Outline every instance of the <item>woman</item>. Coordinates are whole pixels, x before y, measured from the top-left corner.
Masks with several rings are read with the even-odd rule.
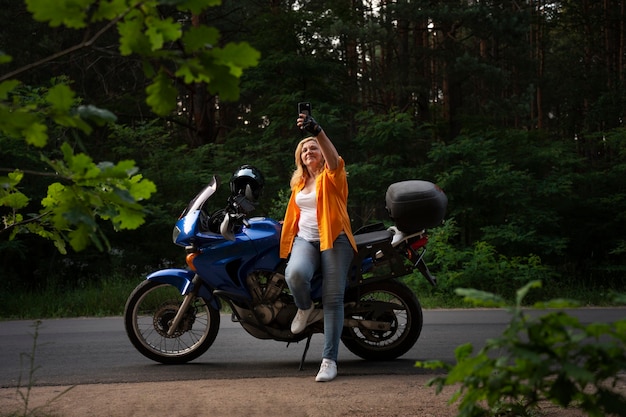
[[[323,277],[322,294],[325,339],[322,362],[315,381],[322,382],[333,380],[337,374],[337,359],[344,318],[344,296],[348,271],[356,248],[347,210],[348,187],[344,162],[328,137],[312,117],[300,113],[297,123],[298,127],[314,135],[302,140],[296,148],[295,157],[296,168],[290,182],[292,193],[288,204],[282,229],[280,252],[282,258],[289,257],[285,277],[299,311],[292,322],[291,331],[295,334],[302,332],[307,325],[321,318],[311,299],[311,280],[316,270],[321,269]]]

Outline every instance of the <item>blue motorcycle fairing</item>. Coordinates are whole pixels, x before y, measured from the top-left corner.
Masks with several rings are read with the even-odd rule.
[[[153,272],[147,276],[146,280],[167,284],[176,287],[182,295],[185,295],[192,291],[194,286],[192,281],[195,275],[193,271],[172,268]],[[206,288],[202,286],[199,291],[198,296],[204,299],[213,307],[220,310],[221,306],[219,300],[210,293]]]
[[[257,217],[249,219],[249,226],[244,228],[244,232],[254,243],[258,253],[255,262],[256,269],[262,269],[272,271],[277,271],[279,266],[283,261],[279,255],[280,238],[282,225],[278,222],[270,218]],[[322,278],[321,274],[316,274],[311,282],[311,295],[313,299],[320,300],[322,295]]]
[[[248,225],[243,227],[240,232],[236,234],[234,241],[227,240],[218,235],[200,233],[196,235],[196,242],[199,246],[200,255],[194,258],[194,266],[199,275],[205,279],[210,276],[211,287],[243,300],[250,300],[251,296],[247,287],[246,279],[250,273],[261,270],[272,271],[276,269],[280,263],[279,250],[280,224],[272,219],[258,217],[249,219]]]
[[[281,261],[279,254],[280,236],[282,227],[280,223],[270,218],[257,217],[249,219],[249,225],[242,230],[250,239],[254,244],[257,254],[257,260],[254,262],[259,269],[274,270]]]

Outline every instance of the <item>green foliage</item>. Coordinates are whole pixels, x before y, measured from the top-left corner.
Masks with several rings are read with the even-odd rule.
[[[147,88],[147,102],[157,115],[167,115],[176,108],[176,91],[165,68],[176,67],[175,75],[186,84],[206,83],[212,93],[220,94],[222,100],[236,100],[239,95],[238,80],[245,69],[257,65],[260,54],[246,42],[229,43],[222,47],[215,45],[220,35],[210,28],[198,27],[188,31],[181,22],[159,12],[162,3],[173,6],[180,12],[197,14],[208,7],[220,4],[217,0],[162,1],[156,0],[122,0],[107,2],[84,0],[78,3],[73,0],[56,1],[53,8],[49,2],[38,0],[26,0],[28,9],[36,20],[48,23],[51,27],[64,26],[73,29],[85,28],[104,20],[110,28],[116,26],[119,36],[119,51],[122,56],[139,55],[143,60],[146,73],[153,81]],[[183,46],[185,54],[168,46],[178,42],[186,42]],[[199,38],[208,34],[212,35],[202,42]],[[85,46],[89,45],[100,35],[101,31]]]
[[[357,187],[360,192],[355,196],[359,201],[370,202],[381,200],[381,194],[392,182],[415,178],[415,166],[419,155],[420,134],[424,137],[428,134],[426,130],[419,131],[407,113],[393,112],[382,115],[377,115],[370,111],[364,111],[356,114],[356,123],[358,127],[358,133],[353,140],[356,150],[355,154],[350,154],[352,164],[348,166],[350,177],[350,184]],[[394,152],[387,151],[394,148]]]
[[[153,79],[153,83],[146,88],[146,91],[148,95],[146,101],[157,115],[166,115],[174,108],[174,104],[178,93],[177,89],[173,87],[171,80],[169,79],[164,70],[160,70],[157,76]]]
[[[497,416],[530,416],[542,401],[548,401],[561,407],[577,407],[589,415],[598,417],[608,415],[626,416],[626,399],[615,390],[617,384],[623,383],[626,369],[626,319],[611,323],[593,323],[586,325],[559,309],[574,306],[573,302],[558,300],[535,304],[536,308],[558,308],[536,318],[522,308],[522,301],[529,291],[542,285],[538,280],[527,284],[517,291],[515,305],[507,308],[511,315],[511,320],[501,337],[487,340],[485,346],[474,356],[472,344],[461,345],[455,349],[456,363],[452,365],[439,361],[416,362],[416,366],[431,369],[444,369],[448,374],[433,378],[428,385],[435,386],[438,394],[446,386],[460,386],[450,400],[451,404],[458,401],[459,417]],[[504,307],[507,303],[494,294],[475,290],[459,289],[458,293],[476,305]]]
[[[122,161],[115,164],[108,162],[96,164],[84,153],[75,154],[68,144],[64,143],[61,147],[64,157],[62,161],[49,161],[50,166],[55,169],[60,178],[71,180],[70,186],[56,182],[49,185],[47,195],[41,202],[43,207],[40,215],[46,218],[34,229],[27,225],[31,232],[42,232],[48,225],[51,231],[58,231],[62,236],[67,231],[67,237],[72,248],[77,251],[86,248],[91,240],[100,250],[105,248],[107,240],[97,226],[97,219],[110,220],[116,230],[135,229],[144,223],[144,211],[139,202],[150,197],[156,190],[155,184],[139,175],[133,161]],[[54,241],[60,251],[65,252],[62,240],[57,236]]]
[[[574,170],[579,162],[572,150],[562,143],[547,140],[540,135],[513,131],[464,134],[449,143],[434,143],[429,155],[433,161],[432,169],[438,173],[437,182],[449,196],[450,215],[463,225],[461,231],[463,242],[470,244],[477,240],[486,240],[503,252],[513,254],[532,252],[555,256],[563,253],[567,241],[558,225],[564,214],[562,208],[574,198]]]
[[[349,209],[355,228],[369,221],[388,221],[383,194],[390,182],[410,178],[433,180],[443,187],[449,198],[448,218],[455,218],[457,231],[431,267],[441,284],[431,295],[445,298],[457,285],[479,285],[484,276],[509,298],[517,285],[537,277],[545,280],[547,290],[578,289],[583,296],[621,291],[626,283],[626,246],[623,235],[626,207],[624,111],[626,102],[622,83],[619,44],[604,39],[620,39],[625,26],[616,2],[556,2],[547,7],[540,2],[521,2],[518,7],[503,7],[504,2],[421,2],[419,7],[405,0],[380,3],[378,8],[352,7],[345,1],[274,2],[201,0],[5,1],[0,41],[0,124],[1,216],[27,232],[27,225],[44,220],[41,203],[53,182],[71,188],[73,180],[57,176],[49,161],[66,163],[59,146],[66,141],[76,155],[89,155],[97,167],[101,161],[131,160],[159,189],[143,205],[143,225],[138,232],[113,233],[116,226],[91,210],[100,232],[92,237],[106,246],[105,237],[124,263],[155,266],[179,256],[169,240],[173,218],[213,172],[225,179],[241,162],[259,165],[267,179],[258,213],[281,217],[281,204],[293,166],[293,149],[301,134],[294,126],[295,103],[306,100],[348,164],[350,188]],[[9,288],[45,285],[50,270],[72,281],[107,273],[109,257],[71,253],[71,265],[91,264],[70,274],[46,243],[35,243],[33,233],[16,235],[16,241],[6,242],[17,226],[1,233],[0,274]],[[132,209],[128,224],[139,223]],[[83,234],[75,243],[93,241]],[[49,227],[37,233],[56,235]]]
[[[289,199],[291,192],[288,188],[284,188],[278,192],[278,196],[272,201],[272,205],[268,214],[269,217],[276,219],[281,219],[284,217]]]
[[[124,306],[129,294],[143,279],[141,271],[134,269],[126,263],[124,270],[117,265],[115,270],[108,276],[97,280],[83,281],[80,285],[73,287],[66,285],[55,285],[51,282],[46,289],[35,291],[21,291],[9,293],[0,293],[0,318],[5,319],[21,320],[26,319],[76,317],[96,317],[119,316],[123,314]],[[80,273],[80,266],[74,264],[74,270]]]
[[[378,218],[371,218],[379,214],[374,211],[380,208],[384,198],[385,191],[391,183],[404,180],[418,178],[416,167],[420,165],[427,146],[427,140],[430,133],[426,126],[417,127],[408,113],[396,111],[390,111],[386,114],[376,114],[371,111],[361,111],[355,115],[357,129],[357,133],[350,146],[351,150],[346,156],[350,187],[350,204],[355,214],[354,219],[358,227]],[[433,179],[431,176],[423,179]]]
[[[468,287],[486,290],[497,288],[497,294],[505,299],[512,300],[518,287],[534,280],[548,280],[552,275],[551,269],[543,264],[539,256],[532,254],[521,256],[507,256],[499,253],[494,246],[484,241],[478,241],[470,246],[466,246],[455,244],[459,233],[456,220],[452,218],[445,221],[445,225],[429,230],[429,239],[425,260],[437,278],[437,288],[430,288],[419,274],[415,274],[410,280],[411,284],[419,292],[426,291],[432,294],[439,294],[444,298],[453,296],[454,290],[459,287]]]
[[[70,29],[88,29],[82,43],[53,55],[59,57],[79,49],[89,47],[112,28],[117,28],[119,51],[122,56],[136,55],[141,59],[146,76],[153,81],[146,88],[146,102],[157,115],[168,115],[177,107],[179,94],[173,82],[176,78],[186,84],[205,83],[210,91],[221,96],[221,100],[235,100],[239,94],[239,81],[244,69],[257,65],[259,53],[244,42],[215,45],[219,39],[219,31],[200,25],[185,29],[181,20],[162,14],[162,4],[175,8],[181,14],[200,14],[205,8],[220,4],[215,0],[146,1],[126,0],[103,1],[89,0],[63,0],[52,3],[39,0],[25,0],[28,10],[37,21],[45,22],[52,27],[64,26]],[[145,208],[140,204],[156,191],[155,184],[138,173],[134,161],[129,159],[116,163],[105,161],[97,163],[84,152],[76,153],[67,140],[61,140],[61,157],[42,151],[41,158],[54,174],[26,169],[0,168],[10,174],[0,178],[0,204],[3,226],[1,230],[12,239],[20,232],[31,233],[54,241],[58,251],[66,253],[66,242],[77,252],[94,243],[100,250],[109,249],[109,241],[98,220],[109,221],[115,230],[135,229],[145,222]],[[29,65],[0,77],[0,140],[17,139],[42,150],[57,133],[69,134],[80,144],[83,135],[93,134],[94,127],[110,126],[116,119],[112,112],[90,105],[84,105],[71,88],[66,78],[53,79],[52,86],[46,89],[23,86],[13,77],[37,65]],[[47,186],[47,193],[36,208],[34,198],[25,191],[23,177],[25,173],[54,178]],[[184,53],[170,47],[183,42]],[[89,27],[99,28],[91,38]],[[176,68],[173,79],[170,72],[172,67]],[[6,56],[1,63],[11,62]]]
[[[575,198],[570,199],[563,208],[563,234],[567,236],[569,241],[566,269],[567,273],[576,274],[580,269],[587,272],[581,278],[612,287],[623,288],[626,271],[626,254],[623,250],[624,242],[623,226],[626,221],[626,184],[623,180],[626,174],[626,130],[622,128],[585,137],[585,141],[590,153],[575,176]]]
[[[11,239],[19,233],[30,233],[53,241],[61,253],[67,253],[67,242],[75,250],[81,250],[93,243],[102,250],[108,247],[108,240],[98,225],[98,218],[111,221],[117,230],[137,228],[143,221],[144,211],[139,202],[150,197],[156,190],[154,184],[139,175],[133,161],[95,163],[86,153],[75,153],[68,142],[63,142],[60,147],[61,155],[40,151],[41,171],[13,169],[6,177],[0,177],[0,207],[6,207],[6,211],[0,212],[2,223],[1,233],[7,233]],[[48,120],[52,120],[53,133],[63,132],[67,129],[77,129],[85,133],[91,133],[92,127],[88,122],[103,124],[110,122],[115,117],[105,110],[80,105],[71,90],[60,77],[51,88],[30,89],[26,87],[12,90],[11,101],[0,102],[0,107],[10,108],[9,112],[27,112],[40,120],[41,132],[47,132]],[[40,196],[24,193],[25,173],[53,180],[47,184],[47,194]],[[26,142],[43,148],[46,141],[34,142],[26,137]],[[14,137],[0,137],[1,141],[10,144]],[[14,133],[9,128],[3,131],[10,136]]]
[[[424,167],[425,171],[437,172],[436,181],[445,191],[449,199],[448,216],[455,218],[459,227],[459,243],[464,247],[483,241],[496,248],[498,252],[513,257],[530,253],[540,254],[543,264],[555,267],[556,272],[573,280],[589,282],[591,286],[601,284],[619,290],[624,282],[626,259],[622,251],[624,215],[626,211],[626,191],[623,180],[624,174],[625,138],[623,129],[616,129],[609,132],[585,136],[585,145],[593,156],[585,159],[578,154],[579,142],[550,137],[544,133],[513,131],[478,131],[462,135],[452,140],[434,143],[429,154],[431,161]]]

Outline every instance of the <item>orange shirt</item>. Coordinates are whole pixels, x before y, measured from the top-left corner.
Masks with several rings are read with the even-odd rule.
[[[316,179],[317,216],[320,238],[320,251],[333,248],[333,243],[342,231],[346,234],[354,250],[356,251],[356,245],[351,229],[350,220],[347,209],[348,186],[344,160],[340,156],[338,168],[331,170],[326,167]],[[304,180],[293,188],[286,211],[281,233],[280,248],[280,258],[287,258],[289,254],[298,231],[298,224],[300,211],[295,201],[295,195],[304,188]]]

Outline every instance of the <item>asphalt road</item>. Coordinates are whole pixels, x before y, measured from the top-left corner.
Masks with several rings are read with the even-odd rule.
[[[299,364],[305,345],[305,341],[296,344],[254,339],[237,324],[230,321],[230,316],[223,314],[220,330],[214,345],[199,359],[184,365],[161,365],[146,359],[134,349],[127,338],[121,317],[43,320],[38,329],[34,362],[34,368],[30,366],[30,354],[33,350],[35,329],[33,321],[0,321],[0,387],[24,386],[28,384],[30,370],[34,369],[34,385],[72,385],[98,383],[171,381],[186,380],[297,376]],[[416,345],[406,354],[395,361],[383,362],[367,362],[350,353],[342,345],[339,355],[342,375],[396,375],[423,374],[427,371],[413,367],[414,361],[437,359],[453,362],[455,346],[469,342],[478,350],[487,338],[499,336],[509,321],[509,314],[503,310],[425,310],[423,331]],[[626,316],[626,308],[591,308],[567,311],[585,322],[612,322]],[[322,351],[323,334],[313,336],[305,365],[306,370],[317,369]]]

